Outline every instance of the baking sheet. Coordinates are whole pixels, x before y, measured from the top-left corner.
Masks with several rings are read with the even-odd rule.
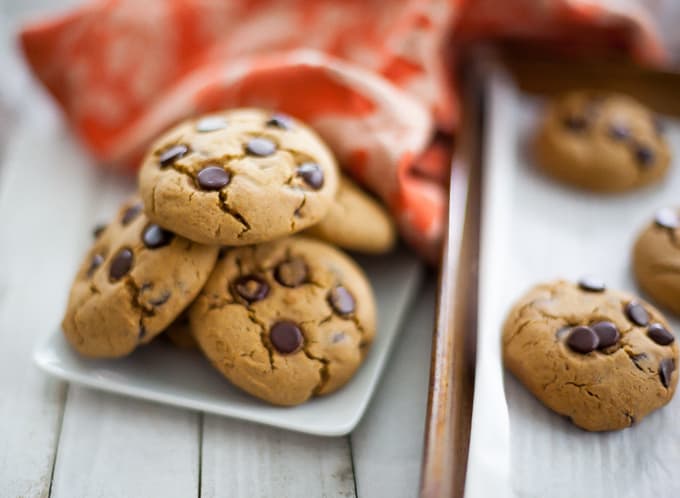
[[[602,277],[609,287],[638,292],[631,271],[631,249],[638,232],[661,206],[680,205],[680,122],[667,118],[666,136],[676,159],[666,179],[659,185],[617,196],[606,196],[583,192],[558,184],[536,170],[526,146],[545,102],[537,97],[519,94],[507,77],[497,71],[487,83],[487,117],[485,133],[485,173],[480,264],[480,297],[476,386],[466,489],[467,498],[507,496],[553,498],[643,497],[680,496],[680,395],[632,428],[612,433],[590,433],[581,430],[537,401],[518,381],[501,368],[500,334],[504,318],[515,301],[534,284],[561,277],[573,280],[588,274]],[[680,321],[666,313],[677,335]]]

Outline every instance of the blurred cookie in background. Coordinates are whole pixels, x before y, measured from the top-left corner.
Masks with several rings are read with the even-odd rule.
[[[633,98],[623,94],[588,91],[574,91],[559,97],[550,104],[538,129],[534,142],[534,151],[539,167],[549,175],[561,181],[583,189],[601,192],[620,192],[644,186],[661,180],[667,172],[671,159],[670,149],[663,135],[662,127],[652,111]]]

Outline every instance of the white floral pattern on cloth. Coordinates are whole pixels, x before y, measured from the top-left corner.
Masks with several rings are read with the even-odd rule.
[[[642,2],[597,2],[581,0],[507,0],[271,0],[228,1],[213,0],[97,0],[63,16],[27,25],[21,33],[23,51],[32,69],[62,107],[71,125],[100,163],[121,170],[135,170],[142,150],[164,129],[189,115],[248,104],[286,112],[311,124],[331,146],[343,167],[386,202],[392,211],[405,239],[431,260],[436,260],[444,228],[447,198],[446,181],[450,159],[450,139],[433,138],[436,128],[450,136],[459,118],[448,60],[455,39],[501,36],[546,37],[584,32],[573,27],[585,27],[618,47],[623,36],[633,57],[652,62],[662,62],[665,54],[655,34],[653,18]]]

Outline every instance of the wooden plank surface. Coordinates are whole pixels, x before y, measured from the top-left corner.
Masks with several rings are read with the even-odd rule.
[[[347,438],[326,438],[296,433],[274,428],[206,415],[203,430],[201,496],[205,498],[236,498],[299,497],[348,498],[356,496],[351,457]]]

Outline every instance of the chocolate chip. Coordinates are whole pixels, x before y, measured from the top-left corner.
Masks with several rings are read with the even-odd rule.
[[[644,308],[638,301],[632,301],[626,305],[625,310],[627,316],[630,321],[639,326],[646,326],[649,322],[649,316],[647,312]]]
[[[104,260],[104,258],[102,254],[95,254],[92,258],[90,264],[90,265],[87,271],[87,276],[90,277],[98,267],[100,267]]]
[[[265,279],[256,275],[244,275],[232,282],[232,288],[235,293],[249,303],[252,303],[264,299],[268,294],[269,290],[269,286]]]
[[[583,326],[573,328],[567,340],[567,344],[572,350],[582,354],[587,354],[598,348],[599,342],[598,336],[591,328]]]
[[[209,165],[197,173],[197,182],[200,188],[204,190],[219,190],[227,185],[230,181],[231,177],[229,173],[224,170],[221,166]]]
[[[226,120],[223,118],[215,116],[201,118],[195,125],[196,131],[203,133],[215,131],[220,130],[226,128],[227,124]]]
[[[104,224],[97,224],[93,229],[93,235],[95,239],[100,237],[100,236],[106,228],[108,226]]]
[[[342,286],[337,286],[331,290],[328,296],[328,300],[330,305],[339,315],[344,316],[352,314],[355,310],[355,302],[354,298],[346,288]]]
[[[586,276],[581,278],[578,282],[579,287],[584,291],[593,292],[603,292],[606,287],[603,281],[594,277]]]
[[[316,190],[320,189],[324,183],[324,176],[323,172],[318,164],[313,162],[306,162],[298,166],[297,173],[305,182],[309,186]]]
[[[666,358],[660,361],[659,368],[659,373],[660,379],[665,388],[670,386],[672,374],[675,369],[675,363],[674,359],[670,358]]]
[[[283,114],[277,113],[272,116],[266,123],[267,126],[275,127],[288,130],[288,129],[292,128],[292,121],[290,117]]]
[[[249,154],[258,156],[262,157],[271,155],[275,153],[277,149],[276,144],[267,138],[257,137],[249,140],[246,146],[246,150]]]
[[[645,167],[649,167],[654,163],[655,157],[653,150],[646,146],[638,144],[635,148],[634,153],[637,161],[641,166]]]
[[[159,160],[161,167],[166,167],[171,165],[178,159],[186,155],[189,151],[189,146],[182,144],[178,144],[168,148],[161,153],[159,157]]]
[[[169,299],[172,293],[168,291],[164,291],[159,297],[152,299],[149,301],[151,305],[156,306],[160,306],[166,303]]]
[[[599,349],[603,349],[616,344],[620,337],[620,334],[615,324],[608,321],[602,321],[591,326],[591,329],[594,331],[598,338]]]
[[[285,354],[290,354],[299,350],[302,346],[304,338],[300,329],[294,322],[286,321],[281,321],[274,324],[270,330],[270,340],[275,349],[280,353]]]
[[[587,121],[584,116],[574,115],[568,115],[563,121],[564,126],[573,131],[580,131],[584,130],[587,126]]]
[[[117,281],[129,272],[133,264],[133,252],[128,248],[121,248],[111,260],[109,271],[109,276],[112,281]]]
[[[143,208],[142,203],[136,203],[126,209],[121,219],[122,225],[127,225],[133,221],[141,212]]]
[[[658,344],[665,346],[671,344],[674,340],[674,335],[670,332],[659,323],[652,323],[648,328],[647,333],[648,337]]]
[[[337,332],[335,333],[334,333],[331,339],[331,341],[334,345],[335,344],[344,340],[346,336],[344,332]]]
[[[142,239],[145,246],[150,249],[157,249],[166,246],[171,243],[174,238],[174,233],[164,229],[155,224],[148,224],[145,228],[142,234]]]
[[[609,128],[609,136],[615,140],[620,141],[626,140],[630,135],[630,130],[625,126],[621,124],[611,124]]]
[[[305,282],[307,278],[308,270],[307,265],[300,259],[296,258],[282,262],[276,268],[274,272],[274,276],[279,283],[284,286],[293,288],[298,286]]]
[[[658,210],[655,214],[655,223],[659,226],[663,228],[672,229],[677,229],[680,225],[680,220],[678,217],[676,210],[669,208],[663,208]]]

